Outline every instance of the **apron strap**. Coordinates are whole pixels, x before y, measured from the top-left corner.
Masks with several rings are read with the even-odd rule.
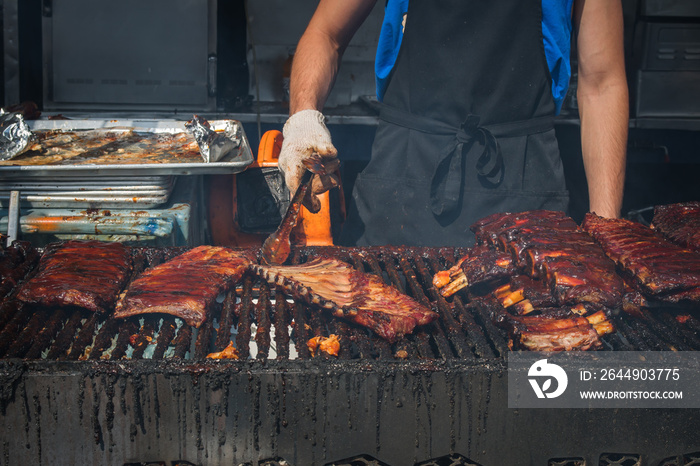
[[[486,183],[495,186],[501,182],[505,165],[497,137],[516,137],[545,132],[553,129],[553,116],[547,116],[512,122],[480,126],[480,116],[470,114],[459,128],[443,122],[397,109],[381,102],[379,118],[389,123],[429,134],[451,136],[450,142],[443,147],[438,156],[438,162],[431,179],[430,197],[432,214],[439,217],[451,213],[457,208],[463,189],[464,180],[462,168],[465,144],[471,145],[477,143],[483,148],[475,166],[478,174]]]

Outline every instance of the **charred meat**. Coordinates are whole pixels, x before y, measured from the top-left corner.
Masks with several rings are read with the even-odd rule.
[[[117,303],[115,317],[122,318],[149,313],[166,313],[183,319],[187,324],[198,328],[207,318],[209,310],[220,293],[232,287],[242,276],[255,258],[251,252],[234,250],[222,247],[200,246],[146,271],[130,284]]]
[[[659,206],[654,207],[654,216],[652,222],[652,228],[660,232],[670,241],[683,247],[697,251],[700,251],[700,201],[691,202]]]
[[[327,310],[337,317],[341,317],[368,328],[386,340],[393,342],[413,331],[416,326],[429,324],[437,318],[437,314],[410,297],[387,285],[379,278],[373,275],[358,271],[345,262],[330,258],[316,258],[304,264],[292,266],[273,266],[253,265],[253,270],[269,282],[284,289],[294,296]]]
[[[594,314],[587,317],[579,317],[567,319],[558,319],[548,322],[526,326],[522,330],[514,326],[510,343],[513,349],[526,349],[532,351],[569,351],[576,350],[583,351],[602,348],[602,343],[599,336],[612,332],[614,328],[610,322]]]
[[[485,245],[471,247],[466,254],[460,259],[456,265],[447,270],[436,273],[433,279],[433,285],[438,288],[443,296],[447,297],[452,295],[462,288],[488,284],[493,281],[514,275],[517,270],[511,255],[491,248]]]
[[[4,247],[0,246],[0,300],[7,296],[20,282],[25,276],[34,266],[38,260],[40,254],[27,242],[19,241],[15,241],[8,247]],[[4,242],[4,238],[0,235],[0,241]]]
[[[683,300],[700,301],[700,253],[680,247],[666,240],[653,230],[639,223],[623,219],[607,219],[588,213],[585,218],[583,224],[584,229],[590,233],[602,247],[605,252],[623,271],[629,275],[645,294],[664,301],[675,302]]]
[[[454,267],[447,272],[440,272],[435,276],[434,284],[445,297],[468,285],[468,270],[464,270],[469,264],[490,261],[490,266],[479,265],[478,270],[488,271],[491,277],[497,276],[494,271],[500,272],[504,275],[515,275],[515,270],[534,279],[540,279],[547,283],[551,294],[558,305],[572,305],[583,303],[599,308],[612,308],[621,306],[623,287],[622,279],[615,274],[615,265],[603,252],[590,236],[580,229],[573,220],[560,212],[532,211],[514,214],[495,214],[479,221],[472,228],[479,244]],[[498,264],[508,264],[499,268]]]
[[[38,273],[23,285],[17,297],[21,301],[41,306],[76,306],[95,312],[109,312],[113,307],[117,296],[129,278],[132,268],[131,254],[128,248],[120,243],[111,243],[96,241],[71,240],[63,243],[48,245],[40,259]]]
[[[600,248],[571,218],[560,212],[544,211],[532,211],[514,214],[496,214],[477,222],[472,228],[479,242],[511,253],[520,270],[534,278],[541,278],[547,282],[559,305],[571,305],[579,303],[585,303],[602,308],[618,307],[621,303],[623,284],[621,279],[616,275],[614,263],[608,259]]]
[[[518,275],[511,278],[510,282],[501,286],[494,290],[493,294],[503,307],[518,315],[528,314],[541,309],[548,309],[556,307],[556,302],[547,284],[540,280],[536,280],[524,275]]]
[[[548,351],[579,349],[596,349],[600,347],[599,333],[587,319],[598,312],[622,307],[624,282],[616,272],[615,263],[607,257],[599,245],[569,217],[561,212],[539,210],[519,213],[498,213],[478,221],[471,227],[479,244],[473,248],[453,267],[434,276],[433,284],[443,296],[448,296],[465,287],[469,287],[470,297],[482,297],[493,300],[498,308],[490,313],[497,324],[507,322],[513,348]],[[475,284],[487,284],[492,288],[490,295],[470,288]],[[476,280],[470,280],[470,264],[479,264],[475,272],[485,272]],[[612,331],[612,325],[605,319],[605,331]]]
[[[602,347],[600,336],[613,332],[614,328],[603,311],[599,311],[586,317],[573,315],[569,317],[562,317],[558,315],[522,316],[516,317],[504,313],[498,323],[507,329],[510,337],[509,345],[511,349],[524,349],[532,351],[566,351],[577,350],[581,351],[598,349]]]

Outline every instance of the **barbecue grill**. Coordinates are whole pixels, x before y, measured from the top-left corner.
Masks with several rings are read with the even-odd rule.
[[[362,248],[308,247],[294,249],[290,261],[298,265],[320,255],[333,255],[377,276],[439,312],[440,319],[391,345],[363,329],[310,308],[250,274],[216,304],[207,322],[197,330],[170,316],[154,315],[118,321],[74,309],[33,310],[19,305],[9,294],[0,307],[0,410],[2,416],[0,464],[121,464],[380,465],[688,465],[700,460],[700,419],[696,410],[507,409],[506,334],[490,322],[488,304],[476,304],[461,294],[446,302],[431,286],[432,274],[452,265],[465,251],[453,248]],[[691,315],[681,324],[670,307],[638,316],[615,315],[616,332],[602,337],[605,351],[658,350],[700,350],[700,320]],[[183,248],[131,248],[137,273],[182,252]],[[341,348],[337,358],[321,352],[313,357],[304,342],[315,335],[340,334]],[[221,350],[233,340],[242,360],[207,360],[208,353]]]

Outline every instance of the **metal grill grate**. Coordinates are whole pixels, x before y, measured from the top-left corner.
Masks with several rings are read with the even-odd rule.
[[[304,342],[315,336],[339,335],[341,339],[340,360],[362,359],[377,360],[444,360],[485,361],[502,359],[508,351],[506,334],[491,322],[489,303],[483,300],[471,302],[466,294],[458,294],[448,302],[432,288],[432,274],[452,265],[463,251],[452,249],[430,249],[376,248],[354,249],[320,247],[295,250],[291,261],[297,265],[319,255],[333,255],[353,265],[356,269],[379,276],[387,283],[437,311],[440,317],[436,323],[416,331],[392,345],[363,328],[318,311],[249,274],[237,287],[219,299],[210,313],[210,318],[198,330],[187,326],[180,319],[166,315],[150,315],[124,320],[116,320],[69,308],[33,309],[14,300],[12,291],[0,304],[0,358],[13,358],[60,360],[111,360],[134,359],[172,360],[202,360],[211,352],[221,351],[233,340],[240,356],[247,359],[306,359],[331,357],[321,352],[313,357]],[[700,350],[700,321],[696,316],[670,309],[643,310],[639,317],[620,314],[612,317],[618,332],[603,337],[604,350]],[[133,248],[134,276],[183,252],[178,248]]]
[[[605,453],[600,455],[599,466],[642,466],[641,455],[631,454],[625,454]]]

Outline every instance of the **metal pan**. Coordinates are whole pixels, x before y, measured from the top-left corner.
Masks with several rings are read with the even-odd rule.
[[[0,164],[0,175],[3,179],[33,176],[69,177],[86,176],[173,175],[217,174],[234,174],[245,170],[254,160],[246,135],[241,124],[234,120],[214,120],[209,122],[213,129],[229,126],[234,121],[240,128],[240,143],[238,148],[218,162],[180,162],[173,156],[171,161],[165,160],[161,163],[91,164],[83,162],[79,164],[55,164],[23,165],[21,160],[13,160],[6,164]],[[150,134],[175,134],[187,131],[184,121],[134,120],[101,120],[36,120],[29,123],[30,128],[33,132],[46,131],[66,131],[93,130],[109,132],[120,130],[132,130],[137,133]],[[174,146],[169,153],[176,156],[178,148]]]

